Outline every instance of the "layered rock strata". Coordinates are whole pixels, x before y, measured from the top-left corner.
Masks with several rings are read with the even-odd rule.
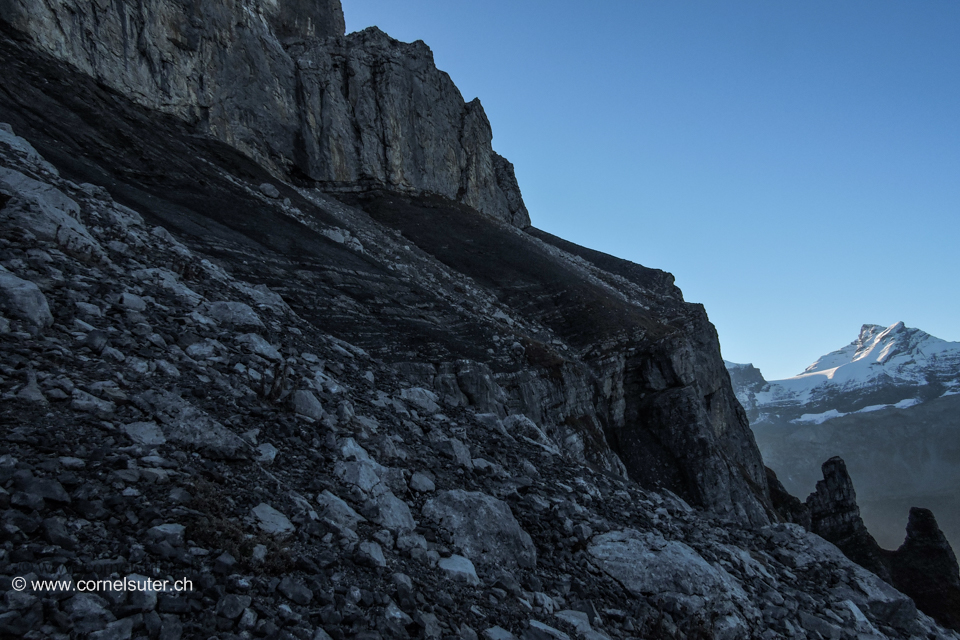
[[[375,28],[344,36],[343,14],[338,0],[307,2],[303,0],[217,2],[205,0],[185,6],[170,0],[150,0],[135,5],[74,0],[67,2],[4,0],[0,5],[0,23],[36,48],[65,62],[139,104],[174,115],[253,158],[277,176],[305,180],[331,190],[354,190],[377,186],[408,192],[439,194],[521,227],[530,225],[511,164],[491,150],[491,128],[479,100],[466,103],[446,73],[436,69],[430,49],[421,42],[401,44]]]
[[[757,450],[723,368],[715,332],[701,306],[685,303],[669,275],[576,246],[531,228],[524,231],[448,198],[385,191],[348,194],[365,210],[345,206],[315,189],[298,188],[272,179],[263,168],[176,118],[164,117],[110,91],[21,41],[5,37],[0,43],[13,71],[1,80],[0,111],[76,179],[110,184],[120,199],[181,234],[186,245],[214,256],[233,272],[255,283],[271,286],[310,321],[402,367],[411,380],[443,398],[443,406],[471,406],[499,417],[524,413],[559,448],[614,474],[629,474],[647,486],[668,489],[692,503],[732,519],[759,524],[769,522],[766,480]]]

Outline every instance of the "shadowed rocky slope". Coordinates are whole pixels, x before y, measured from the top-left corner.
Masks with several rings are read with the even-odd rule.
[[[645,637],[948,636],[905,597],[799,526],[774,524],[765,471],[719,354],[718,338],[702,307],[684,302],[670,275],[588,250],[528,227],[511,166],[493,153],[479,103],[465,104],[422,43],[405,46],[372,29],[343,37],[339,5],[316,3],[304,22],[297,3],[138,3],[22,3],[6,0],[0,20],[0,176],[0,384],[5,451],[0,458],[3,589],[11,579],[190,577],[189,593],[85,594],[35,589],[4,591],[0,632],[31,637],[132,637],[439,638],[552,640]]]
[[[716,335],[701,307],[684,303],[670,276],[592,252],[577,256],[558,247],[560,241],[538,232],[526,233],[440,195],[366,191],[349,196],[372,215],[341,205],[316,190],[284,188],[274,206],[266,207],[235,185],[234,173],[258,183],[269,176],[260,167],[226,145],[196,135],[193,124],[154,113],[74,72],[20,40],[4,39],[5,55],[17,68],[5,81],[0,114],[19,130],[28,131],[37,148],[77,178],[108,185],[120,200],[183,234],[187,244],[216,256],[242,277],[278,288],[295,308],[326,328],[392,362],[411,362],[407,374],[422,384],[447,384],[455,378],[451,402],[467,402],[500,414],[522,412],[586,460],[619,474],[625,468],[646,485],[667,487],[693,502],[747,522],[766,522],[766,486],[759,456],[720,359]]]
[[[490,349],[533,361],[499,376],[478,362],[462,359],[446,364],[388,360],[336,336],[372,297],[334,297],[312,274],[326,268],[344,291],[368,282],[405,285],[407,308],[382,303],[356,335],[359,339],[388,327],[431,343],[423,347],[441,351],[466,339],[464,330],[439,335],[429,316],[440,313],[452,326],[467,305],[489,304],[486,315],[508,312],[464,278],[455,304],[424,306],[424,291],[391,272],[415,266],[420,279],[453,277],[433,259],[410,248],[406,262],[375,271],[368,265],[398,254],[410,240],[361,226],[320,228],[316,219],[285,232],[293,207],[263,194],[255,168],[237,161],[229,189],[206,201],[211,208],[247,202],[276,226],[272,242],[285,243],[296,281],[318,286],[316,307],[291,294],[281,258],[215,222],[179,217],[180,227],[154,225],[99,186],[68,180],[4,123],[0,128],[0,423],[6,448],[0,459],[0,635],[37,638],[228,638],[389,639],[544,640],[636,638],[957,638],[917,611],[911,600],[842,555],[837,548],[794,524],[745,525],[693,509],[669,491],[651,491],[585,460],[586,452],[555,426],[506,411],[518,399],[497,383],[515,375],[530,385],[553,372],[568,384],[574,366],[540,342],[517,348],[489,337]],[[36,580],[126,580],[143,585],[148,578],[191,581],[186,592],[85,592],[37,585]],[[310,192],[299,205],[357,222],[366,215]],[[277,289],[237,277],[244,260],[278,276]],[[199,248],[198,228],[218,232],[207,253]],[[418,356],[421,345],[394,338],[393,348]],[[15,576],[28,580],[25,590],[13,590]]]

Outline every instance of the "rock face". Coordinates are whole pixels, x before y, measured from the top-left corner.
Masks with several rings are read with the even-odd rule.
[[[440,194],[522,228],[530,223],[511,164],[491,150],[491,127],[478,100],[466,104],[447,74],[435,68],[431,51],[421,42],[401,44],[375,28],[344,37],[344,20],[339,0],[293,0],[242,2],[195,1],[188,9],[170,0],[149,0],[134,7],[119,3],[4,0],[0,5],[4,22],[42,51],[68,63],[142,105],[174,115],[252,157],[279,177],[306,179],[331,191],[385,187],[404,192]]]
[[[817,483],[816,491],[807,498],[806,503],[810,516],[810,530],[833,543],[850,558],[888,582],[892,581],[883,552],[875,540],[868,532],[861,517],[852,480],[847,472],[845,463],[840,457],[834,457],[822,464],[823,480]]]
[[[947,627],[960,630],[960,569],[955,553],[941,531],[932,512],[928,509],[912,508],[909,515],[906,539],[893,555],[891,561],[891,571],[894,585],[917,602],[919,607]]]

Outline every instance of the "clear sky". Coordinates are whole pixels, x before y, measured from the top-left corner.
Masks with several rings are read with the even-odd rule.
[[[823,354],[854,341],[862,323],[891,324],[900,320],[947,340],[960,341],[960,3],[951,0],[755,2],[506,0],[342,0],[349,32],[376,25],[400,41],[424,40],[432,49],[439,68],[449,73],[467,101],[479,96],[493,127],[495,149],[513,162],[534,225],[571,241],[674,274],[688,301],[702,302],[718,330],[725,359],[756,364],[768,380],[795,375]]]

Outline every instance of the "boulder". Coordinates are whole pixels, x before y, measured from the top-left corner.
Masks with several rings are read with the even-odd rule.
[[[416,523],[410,512],[409,506],[390,491],[386,491],[375,498],[375,503],[379,511],[379,515],[377,519],[378,524],[391,531],[398,531],[411,530],[416,527]]]
[[[204,312],[210,317],[216,320],[222,324],[239,327],[263,327],[262,321],[253,309],[248,305],[244,303],[235,301],[219,301],[208,303],[204,306]]]
[[[286,535],[294,532],[295,528],[287,517],[282,513],[269,505],[265,503],[261,503],[253,508],[252,512],[257,520],[259,528],[266,533],[276,535]]]
[[[232,459],[244,457],[248,446],[240,437],[222,425],[207,414],[179,396],[170,392],[162,391],[147,391],[134,397],[134,402],[142,409],[151,413],[158,419],[163,436],[170,441],[196,449],[212,457]]]
[[[439,559],[438,566],[444,573],[449,578],[453,580],[463,582],[471,586],[476,586],[480,584],[480,580],[477,575],[476,570],[472,562],[466,557],[454,554],[448,557]]]
[[[46,297],[34,283],[20,278],[0,265],[0,309],[11,316],[21,318],[34,330],[40,330],[53,324],[53,318]]]
[[[481,565],[509,568],[521,567],[532,568],[536,565],[536,550],[530,537],[520,526],[506,503],[482,492],[470,492],[462,490],[443,491],[426,502],[422,511],[424,517],[437,523],[452,534],[454,542],[466,557]]]
[[[421,411],[427,414],[432,414],[437,413],[441,410],[438,404],[439,397],[434,393],[426,389],[418,387],[414,387],[401,390],[401,398],[409,404]]]
[[[673,592],[688,596],[700,596],[706,598],[747,598],[737,581],[724,570],[711,565],[689,546],[679,541],[667,540],[655,533],[644,534],[631,529],[602,534],[593,538],[587,549],[603,570],[622,584],[629,591],[637,597]]]
[[[322,405],[315,395],[311,391],[305,390],[299,390],[293,393],[291,402],[295,413],[317,420],[321,420],[324,414]]]

